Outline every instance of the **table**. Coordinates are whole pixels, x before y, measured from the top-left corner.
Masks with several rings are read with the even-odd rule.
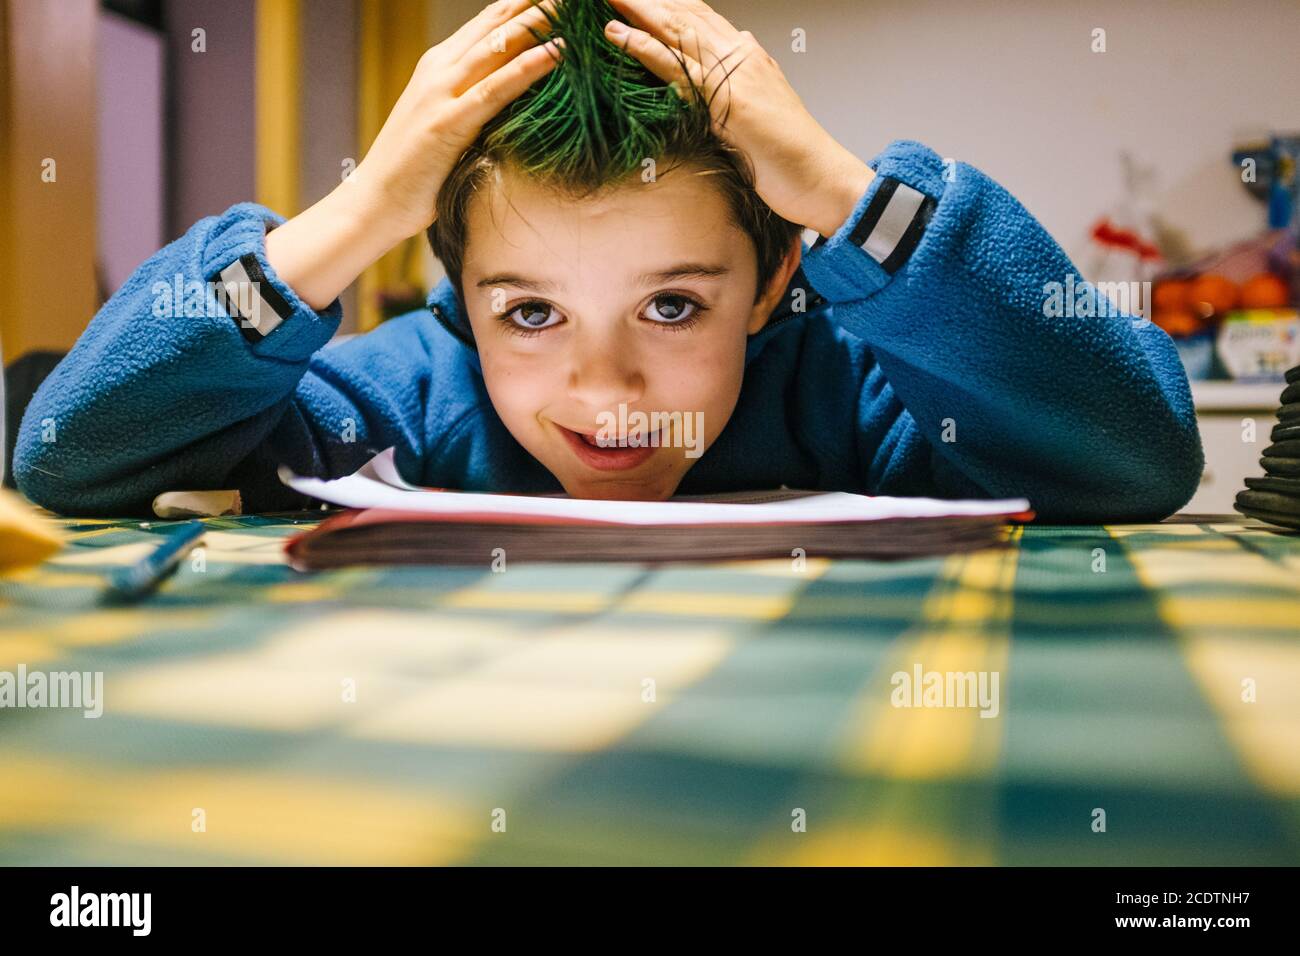
[[[102,606],[104,574],[149,550],[165,522],[63,520],[72,543],[49,563],[0,578],[0,671],[103,674],[102,717],[72,708],[0,708],[0,864],[1300,864],[1300,536],[1238,517],[1184,515],[1157,525],[1027,526],[1010,530],[1008,547],[900,563],[807,560],[702,565],[524,565],[472,568],[356,568],[304,576],[283,563],[283,540],[321,518],[312,512],[209,519],[205,547],[144,605]],[[944,685],[929,699],[905,696],[918,668],[923,688],[933,672]],[[982,680],[990,696],[983,707],[954,695]]]

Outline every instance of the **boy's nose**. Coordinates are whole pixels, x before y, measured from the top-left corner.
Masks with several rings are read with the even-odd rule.
[[[620,403],[633,404],[643,396],[645,381],[635,350],[616,336],[608,335],[575,336],[569,369],[568,384],[570,395],[597,413],[604,411],[616,411]]]

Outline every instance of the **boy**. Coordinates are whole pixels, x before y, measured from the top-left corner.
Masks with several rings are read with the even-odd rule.
[[[1021,205],[984,174],[912,142],[894,142],[868,166],[839,146],[806,111],[771,56],[699,0],[500,1],[427,53],[357,172],[322,201],[289,222],[252,203],[202,221],[143,265],[106,305],[30,404],[14,461],[19,486],[34,500],[62,513],[145,513],[161,490],[239,487],[248,511],[305,505],[276,480],[277,464],[316,475],[344,475],[390,445],[407,480],[442,487],[631,499],[774,486],[943,497],[1027,497],[1044,521],[1159,520],[1190,499],[1204,463],[1187,381],[1171,340],[1157,327],[1115,311],[1085,283],[1067,319],[1050,307],[1051,291],[1072,280],[1071,262]],[[390,321],[369,334],[324,350],[341,317],[337,297],[380,253],[424,229],[448,273],[423,310]],[[217,280],[239,293],[224,308],[157,309],[167,290]],[[809,250],[799,240],[804,225],[822,236]]]

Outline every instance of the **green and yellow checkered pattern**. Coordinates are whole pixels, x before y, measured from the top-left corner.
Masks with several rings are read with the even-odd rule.
[[[1030,526],[1012,531],[1011,547],[943,558],[887,563],[807,560],[701,565],[529,565],[471,568],[360,568],[302,576],[284,564],[282,543],[320,518],[319,513],[209,519],[204,549],[144,605],[116,609],[100,603],[107,572],[148,552],[163,524],[65,520],[73,544],[46,565],[0,577],[0,670],[103,671],[104,716],[87,720],[79,710],[0,709],[0,862],[8,864],[1197,864],[1300,864],[1300,538],[1242,518],[1108,527]],[[1001,691],[998,717],[984,720],[975,709],[893,707],[891,675],[920,665],[928,672],[997,672]]]

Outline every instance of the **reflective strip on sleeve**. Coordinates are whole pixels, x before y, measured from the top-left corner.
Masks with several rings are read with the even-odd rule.
[[[244,336],[251,341],[258,341],[270,333],[292,314],[292,308],[266,277],[255,255],[249,252],[221,270],[219,288],[225,295],[219,295],[226,310],[236,322]]]
[[[892,275],[905,263],[919,243],[936,205],[934,199],[895,179],[886,177],[881,182],[859,221],[846,240],[860,247]],[[824,236],[816,245],[822,245],[827,241]]]

